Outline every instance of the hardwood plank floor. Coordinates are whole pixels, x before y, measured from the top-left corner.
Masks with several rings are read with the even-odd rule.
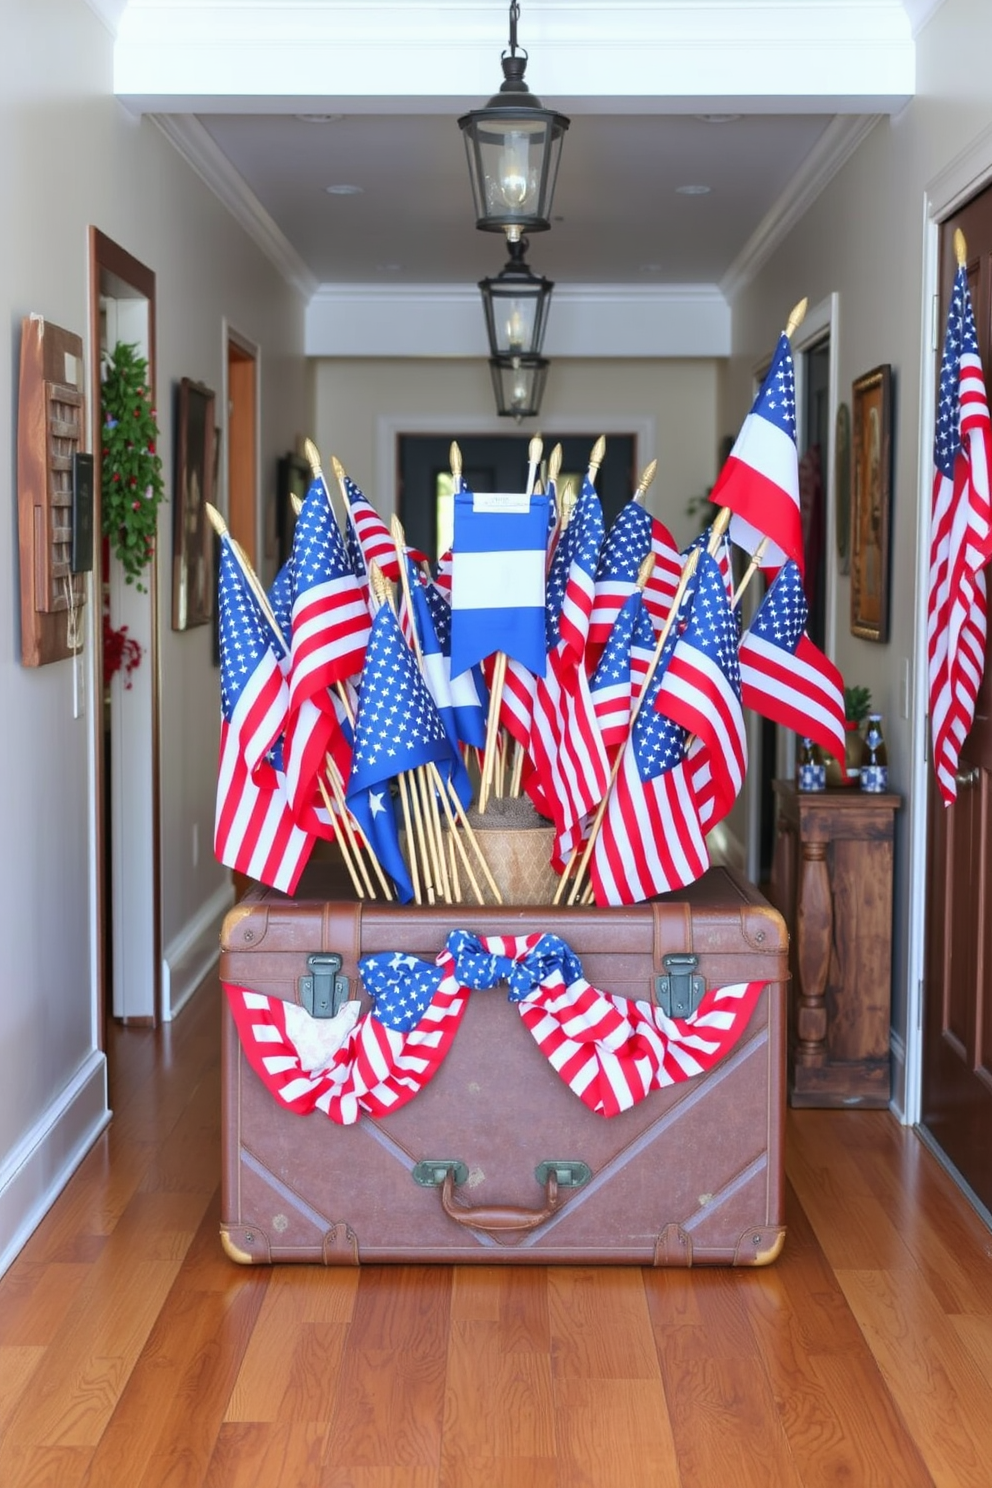
[[[762,1271],[528,1267],[241,1268],[228,1261],[219,1244],[219,989],[211,977],[175,1023],[164,1030],[112,1029],[112,1123],[0,1284],[0,1483],[5,1488],[592,1488],[925,1488],[990,1488],[992,1472],[992,1236],[921,1142],[883,1111],[790,1111],[787,1118],[788,1238],[780,1260]]]

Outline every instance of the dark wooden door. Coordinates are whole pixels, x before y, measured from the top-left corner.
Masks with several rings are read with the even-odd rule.
[[[922,1106],[922,1123],[985,1206],[992,1209],[992,863],[992,667],[986,665],[972,729],[960,752],[958,795],[954,806],[944,808],[930,772],[927,889],[927,934]],[[969,278],[987,387],[992,366],[992,190],[987,189],[944,224],[941,231],[940,324],[943,328],[956,266],[952,235],[959,226],[967,241]]]

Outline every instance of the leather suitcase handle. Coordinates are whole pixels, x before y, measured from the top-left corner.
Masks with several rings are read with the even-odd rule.
[[[559,1197],[558,1179],[553,1171],[549,1172],[545,1184],[545,1206],[539,1210],[529,1210],[512,1206],[482,1206],[467,1208],[454,1203],[454,1172],[449,1168],[440,1190],[442,1208],[451,1219],[465,1227],[498,1232],[534,1229],[551,1217],[558,1207]]]

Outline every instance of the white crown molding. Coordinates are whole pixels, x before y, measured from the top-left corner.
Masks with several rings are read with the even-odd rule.
[[[529,0],[521,37],[530,52],[532,84],[542,97],[576,112],[656,112],[705,107],[733,99],[754,111],[781,108],[890,112],[912,95],[915,83],[915,47],[901,0],[681,0],[676,3],[567,3],[557,0]],[[349,111],[431,112],[476,106],[498,83],[498,58],[506,38],[504,9],[486,0],[450,0],[417,6],[403,0],[352,0],[348,3],[198,0],[131,0],[121,23],[114,56],[114,91],[137,110],[163,112],[270,107],[344,107]]]
[[[766,215],[720,282],[719,288],[729,304],[756,275],[875,126],[882,115],[839,116],[832,121],[776,202]]]
[[[698,285],[643,287],[622,285],[572,284],[555,287],[544,353],[550,357],[621,358],[724,357],[731,352],[731,315],[726,301],[716,286]],[[375,357],[489,358],[479,291],[475,285],[417,285],[323,284],[309,302],[306,315],[305,354],[317,357]]]
[[[295,287],[304,299],[309,300],[319,286],[317,278],[198,120],[193,116],[152,114],[151,118],[209,188],[226,207],[291,286]]]
[[[914,39],[944,3],[944,0],[902,0],[903,6],[910,24],[911,29]]]
[[[90,9],[96,14],[110,34],[116,38],[119,32],[121,20],[128,5],[128,0],[84,0]]]

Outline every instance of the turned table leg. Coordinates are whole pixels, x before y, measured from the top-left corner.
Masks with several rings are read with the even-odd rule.
[[[826,1061],[827,1014],[825,1000],[833,932],[833,910],[827,860],[827,842],[802,841],[798,882],[796,925],[798,989],[795,1064],[806,1067],[823,1065]]]

